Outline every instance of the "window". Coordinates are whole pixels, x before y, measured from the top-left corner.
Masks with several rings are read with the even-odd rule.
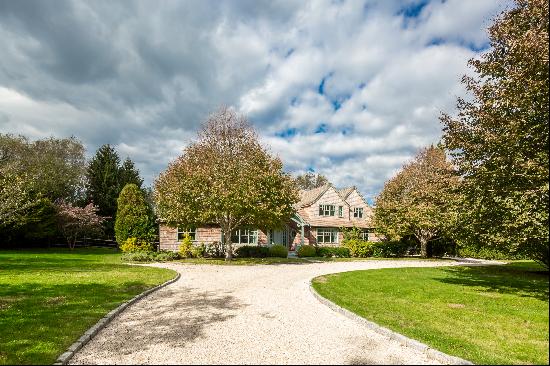
[[[319,205],[319,216],[334,216],[335,214],[335,206],[333,205]]]
[[[257,230],[249,229],[238,229],[234,231],[233,232],[231,237],[232,243],[237,244],[246,244],[244,245],[253,244],[257,244],[257,238],[258,234]]]
[[[191,240],[194,241],[196,240],[196,229],[194,228],[182,228],[178,227],[177,234],[177,240],[179,241],[183,240],[186,234],[190,236]]]
[[[338,233],[339,233],[337,229],[319,228],[317,230],[317,243],[338,243]]]
[[[339,217],[343,217],[343,206],[338,206],[338,215]]]
[[[354,208],[354,218],[362,218],[363,216],[363,208]]]
[[[367,230],[363,230],[361,233],[361,239],[365,241],[368,241],[369,239],[369,235],[368,237],[369,231]]]

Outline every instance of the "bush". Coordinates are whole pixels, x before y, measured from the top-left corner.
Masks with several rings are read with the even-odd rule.
[[[478,248],[472,247],[457,247],[457,254],[459,257],[470,258],[484,259],[493,260],[501,260],[522,259],[526,259],[526,257],[517,254],[495,250],[494,248],[482,247]]]
[[[259,245],[253,246],[246,245],[238,248],[237,248],[235,252],[237,257],[242,258],[250,257],[255,258],[264,258],[268,256],[269,254],[269,248],[264,246],[257,246]]]
[[[402,257],[406,254],[410,244],[400,241],[382,241],[378,242],[371,242],[372,252],[372,256],[380,258],[395,257]]]
[[[310,245],[303,245],[298,249],[297,254],[300,257],[315,257],[316,255],[316,249],[314,246]]]
[[[282,245],[274,245],[270,247],[269,246],[268,252],[269,250],[269,255],[270,257],[274,257],[287,258],[288,254],[288,251],[286,247]]]
[[[120,246],[121,251],[125,253],[144,252],[153,252],[154,248],[153,244],[144,240],[133,237],[129,237]]]
[[[152,256],[150,255],[152,252],[143,252],[136,251],[138,252],[126,252],[121,256],[121,260],[123,261],[127,261],[134,262],[134,261],[141,262],[149,262],[154,260]]]
[[[152,241],[155,236],[155,226],[153,216],[153,212],[150,206],[147,202],[143,192],[136,184],[126,184],[121,191],[117,200],[117,209],[116,220],[114,226],[116,241],[120,244],[126,241],[128,238],[133,237],[144,240]]]
[[[191,239],[189,235],[187,233],[182,240],[178,248],[178,252],[181,258],[188,258],[192,257],[193,254],[192,250],[193,248],[193,244]]]
[[[163,250],[159,252],[153,252],[149,254],[150,256],[154,260],[163,262],[164,261],[171,261],[179,259],[180,257],[178,253],[170,251]]]
[[[318,248],[317,249],[317,254],[319,257],[332,258],[346,258],[350,257],[350,249],[345,247],[320,247]]]
[[[204,255],[205,257],[214,258],[220,258],[225,257],[225,247],[223,243],[221,242],[216,241],[209,244],[206,244],[204,250]]]
[[[364,258],[373,256],[373,243],[366,241],[354,239],[349,240],[344,240],[342,244],[344,247],[349,248],[350,256],[355,257]]]
[[[191,247],[190,252],[191,250],[191,256],[195,258],[201,258],[205,257],[206,251],[206,247],[204,243],[199,244],[201,245],[196,245]]]

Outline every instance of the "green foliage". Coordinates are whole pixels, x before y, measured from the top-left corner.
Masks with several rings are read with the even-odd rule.
[[[468,246],[463,247],[458,247],[457,252],[457,256],[465,258],[473,258],[493,260],[509,260],[526,259],[525,256],[518,255],[513,253],[500,251],[498,248],[494,248],[485,246],[478,247]]]
[[[47,198],[41,198],[28,210],[24,220],[24,222],[18,231],[21,232],[26,240],[35,242],[38,240],[42,240],[54,238],[59,233],[57,229],[57,219],[56,215],[57,213],[56,206]]]
[[[281,226],[286,223],[294,212],[293,204],[299,200],[297,189],[292,178],[283,171],[282,160],[273,156],[262,146],[257,134],[245,117],[226,107],[210,116],[199,133],[198,139],[186,147],[184,154],[171,164],[165,172],[161,173],[155,183],[155,198],[159,219],[168,224],[175,225],[183,223],[189,226],[199,227],[206,224],[218,223],[224,235],[227,258],[233,256],[231,232],[241,225],[272,228]]]
[[[445,151],[439,147],[430,146],[417,154],[413,161],[405,165],[401,171],[393,178],[386,182],[382,191],[376,199],[376,205],[374,221],[377,231],[383,234],[389,239],[398,240],[405,236],[414,235],[421,244],[421,255],[424,257],[428,256],[428,241],[449,232],[456,223],[456,194],[459,184],[459,179],[453,167],[446,159]]]
[[[315,246],[309,245],[304,245],[300,246],[297,252],[297,255],[300,257],[315,257],[316,255],[316,250]]]
[[[204,255],[204,257],[211,258],[221,258],[225,256],[225,247],[224,243],[217,241],[211,243],[205,244]]]
[[[125,240],[120,246],[121,251],[125,253],[144,252],[150,252],[154,251],[154,246],[150,242],[140,239],[134,237],[130,237]]]
[[[349,248],[345,247],[318,247],[317,250],[317,256],[321,257],[330,258],[348,258],[351,256]]]
[[[349,249],[350,256],[355,257],[364,258],[373,256],[373,243],[371,242],[355,239],[350,239],[342,242],[342,244],[344,247]]]
[[[263,258],[268,257],[269,253],[269,247],[261,246],[257,245],[253,246],[249,245],[244,245],[239,247],[238,247],[235,252],[236,256],[239,258]]]
[[[127,184],[121,191],[117,201],[117,212],[115,224],[115,236],[118,243],[123,243],[127,238],[132,237],[144,240],[152,241],[155,236],[155,226],[153,220],[153,215],[152,210],[146,201],[144,193],[134,184]]]
[[[99,212],[101,216],[109,217],[105,224],[106,228],[105,232],[109,236],[114,235],[114,228],[117,211],[117,200],[122,189],[129,183],[134,184],[141,189],[142,180],[139,177],[139,172],[135,167],[132,161],[127,158],[121,166],[119,154],[114,148],[107,144],[100,147],[89,163],[86,174],[87,186],[87,201],[92,202],[99,207]]]
[[[468,100],[459,98],[457,102],[458,117],[445,114],[440,118],[444,125],[443,140],[463,178],[461,187],[460,230],[455,233],[457,239],[471,247],[479,244],[502,251],[526,255],[549,266],[549,183],[549,115],[548,0],[516,0],[514,7],[503,12],[489,29],[490,49],[478,59],[469,60],[469,65],[477,72],[474,77],[464,76],[463,82],[470,93]]]
[[[328,180],[324,175],[320,174],[316,174],[311,172],[306,173],[301,175],[298,175],[295,179],[296,184],[300,189],[304,190],[308,190],[320,187],[330,182]]]
[[[273,246],[269,247],[269,257],[274,257],[287,258],[288,254],[288,251],[286,247],[282,245],[271,245]]]
[[[194,245],[192,246],[190,251],[191,253],[191,257],[196,258],[204,258],[206,255],[207,249],[205,244],[203,243],[198,244],[200,245]]]
[[[158,252],[139,251],[123,253],[120,260],[127,262],[160,262],[173,261],[181,258],[180,257],[179,254],[171,251],[162,250]]]
[[[382,241],[378,242],[369,242],[369,244],[372,249],[372,257],[384,258],[393,257],[401,257],[405,255],[409,246],[408,244],[401,241]]]
[[[187,233],[182,240],[178,248],[178,252],[181,258],[188,258],[192,257],[192,252],[193,244],[191,238]]]

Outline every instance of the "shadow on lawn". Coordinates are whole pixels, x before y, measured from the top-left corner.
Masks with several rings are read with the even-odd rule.
[[[483,287],[485,291],[490,291],[502,293],[512,293],[524,297],[530,297],[547,302],[549,298],[549,290],[548,286],[549,282],[548,272],[533,270],[525,268],[504,265],[502,266],[488,266],[454,267],[442,268],[442,270],[450,275],[444,278],[438,278],[435,280],[445,283],[467,286]]]

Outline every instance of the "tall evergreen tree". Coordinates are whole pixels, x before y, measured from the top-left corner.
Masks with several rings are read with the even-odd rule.
[[[139,171],[135,166],[134,162],[128,157],[127,157],[120,168],[119,177],[119,185],[121,190],[128,184],[135,184],[138,188],[142,188],[143,180],[144,179],[140,178]]]
[[[98,215],[108,218],[105,223],[105,234],[111,237],[114,233],[113,229],[117,208],[117,200],[120,190],[120,159],[115,149],[108,144],[99,148],[89,164],[87,172],[87,202],[93,202],[98,208]]]

